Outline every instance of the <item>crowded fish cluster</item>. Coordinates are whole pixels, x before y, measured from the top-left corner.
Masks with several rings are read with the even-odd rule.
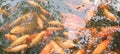
[[[4,27],[6,28],[1,27],[0,30],[3,31],[8,29],[10,32],[6,34],[5,33],[5,37],[8,41],[9,39],[10,45],[2,50],[6,51],[4,52],[12,53],[16,53],[21,52],[21,54],[25,54],[25,53],[28,49],[32,49],[38,45],[44,45],[44,47],[40,49],[43,49],[39,51],[39,54],[104,54],[108,53],[113,54],[120,54],[117,52],[109,49],[109,47],[112,41],[114,36],[118,33],[120,32],[120,26],[116,25],[118,26],[100,27],[86,27],[93,18],[94,17],[98,16],[95,10],[96,6],[94,5],[92,5],[92,6],[88,12],[85,18],[85,20],[83,20],[78,16],[74,14],[69,13],[61,13],[60,18],[61,16],[61,20],[55,20],[53,15],[47,10],[38,3],[34,1],[27,1],[28,4],[35,8],[38,8],[40,12],[40,13],[34,11],[34,12],[25,13],[25,14],[19,17],[10,23],[6,26]],[[117,23],[118,23],[119,19],[114,14],[109,11],[110,7],[109,3],[102,3],[97,6],[97,10],[98,12],[101,11],[106,20],[111,21]],[[5,15],[9,15],[10,13],[5,10],[1,8],[0,9],[0,13],[4,14]],[[81,7],[76,7],[76,9],[81,9]],[[88,1],[91,3],[94,3],[90,1]],[[44,44],[41,43],[45,42],[44,43]],[[87,7],[82,7],[85,8]],[[50,18],[51,17],[53,18]],[[48,20],[49,19],[51,20]]]

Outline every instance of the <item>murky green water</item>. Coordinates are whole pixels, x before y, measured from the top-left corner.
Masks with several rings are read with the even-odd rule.
[[[92,5],[93,4],[86,4],[87,0],[33,0],[36,2],[40,4],[53,15],[51,16],[47,16],[47,18],[49,21],[54,20],[60,20],[61,22],[62,18],[61,15],[62,13],[69,14],[67,13],[71,14],[74,14],[78,16],[83,20],[85,20],[85,18],[87,14],[87,13],[90,9]],[[0,8],[1,8],[7,11],[8,13],[9,11],[9,15],[5,15],[1,13],[0,14],[0,25],[1,27],[5,27],[5,25],[7,25],[13,21],[17,18],[25,14],[25,13],[34,12],[41,13],[39,9],[39,8],[32,6],[27,3],[28,0],[0,0]],[[111,4],[110,2],[111,7],[110,8],[110,12],[112,12],[118,19],[118,21],[116,22],[110,21],[105,19],[105,15],[104,17],[101,13],[103,12],[100,12],[96,11],[97,15],[98,16],[94,17],[93,18],[88,24],[87,23],[85,27],[88,28],[96,27],[97,28],[103,27],[118,26],[120,25],[120,19],[119,21],[120,17],[119,19],[120,15],[120,1],[118,0],[114,0]],[[14,54],[12,53],[8,53],[3,51],[4,48],[8,47],[10,43],[4,36],[6,34],[10,32],[10,29],[4,31],[0,31],[0,54]],[[118,53],[118,54],[120,53],[119,49],[120,51],[120,46],[119,48],[120,43],[119,41],[120,39],[119,34],[120,36],[120,32],[117,32],[119,33],[115,33],[117,34],[113,36],[115,36],[112,43],[111,44],[110,48],[113,50],[117,51]],[[42,49],[44,45],[43,43],[42,45],[38,45],[31,49],[29,49],[25,50],[25,54],[39,54],[39,53]],[[83,5],[81,4],[85,4],[85,7],[88,7],[82,10],[76,9],[79,5]],[[94,4],[96,4],[97,7],[99,4],[99,2]],[[57,35],[61,35],[59,34],[57,33]],[[93,0],[91,1],[95,2]],[[85,41],[84,39],[83,43]],[[18,54],[20,53],[15,53]],[[104,0],[103,2],[105,2]],[[107,51],[106,53],[108,53]]]

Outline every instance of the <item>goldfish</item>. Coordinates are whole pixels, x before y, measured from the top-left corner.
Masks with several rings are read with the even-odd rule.
[[[97,45],[96,49],[94,50],[92,54],[101,54],[107,47],[110,42],[109,40],[104,40],[104,41]]]
[[[60,47],[65,48],[65,49],[74,47],[75,44],[74,44],[72,40],[68,40],[63,38],[57,37],[55,40],[55,41]]]
[[[85,50],[83,49],[82,49],[78,51],[77,50],[76,54],[85,54]]]
[[[45,15],[41,14],[39,15],[41,18],[42,19],[46,22],[48,22],[48,21]]]
[[[63,28],[52,27],[48,27],[47,30],[56,31],[63,30]]]
[[[29,13],[25,14],[19,17],[11,23],[9,25],[10,27],[18,25],[22,23],[23,22],[27,21],[30,17],[31,15],[32,17],[32,13]]]
[[[5,37],[9,40],[14,41],[19,38],[15,35],[7,34],[5,34]]]
[[[31,5],[37,7],[42,8],[42,6],[39,6],[41,5],[36,2],[32,1],[26,1]]]
[[[57,54],[66,54],[60,46],[58,45],[57,44],[55,41],[51,40],[49,44],[47,44],[39,54],[52,54],[54,52]]]
[[[27,38],[27,43],[31,43],[32,41],[39,33],[35,33],[31,35],[29,35],[31,36]]]
[[[61,22],[57,21],[52,21],[48,22],[48,24],[53,25],[57,25],[64,26]]]
[[[108,9],[104,8],[104,13],[103,11],[104,15],[108,18],[106,19],[116,22],[117,20],[116,16],[109,12]]]
[[[31,47],[39,43],[43,37],[44,35],[45,37],[46,31],[41,31],[32,41],[28,47]]]
[[[108,37],[109,35],[113,35],[120,30],[120,27],[116,26],[111,26],[113,27],[101,28],[101,31],[96,35],[99,36],[104,36]]]
[[[37,19],[37,22],[40,28],[42,29],[44,27],[43,23],[44,24],[40,17],[36,14],[35,15]]]
[[[41,12],[43,12],[45,14],[52,15],[50,13],[39,4],[36,2],[32,1],[28,1],[29,4],[36,7],[40,8]]]
[[[103,13],[107,18],[106,19],[116,22],[117,20],[116,16],[110,12],[109,11],[108,9],[109,7],[108,3],[104,4],[102,4],[98,6],[98,10],[103,10],[104,12]]]
[[[0,13],[7,15],[9,14],[5,9],[4,11],[1,7],[0,9]]]
[[[19,45],[15,47],[9,49],[5,49],[5,51],[10,52],[15,52],[13,53],[21,51],[25,49],[27,49],[28,45],[26,44],[21,44],[23,45]]]
[[[36,28],[37,26],[38,25],[34,22],[27,22],[29,23],[24,23],[16,26],[13,28],[12,28],[10,32],[16,34],[26,33],[30,32]]]
[[[23,43],[29,36],[30,35],[24,35],[20,37],[11,43],[10,46],[6,49],[12,48]]]

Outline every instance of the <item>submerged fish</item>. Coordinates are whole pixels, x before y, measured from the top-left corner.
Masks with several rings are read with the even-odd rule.
[[[19,45],[15,47],[5,50],[5,51],[10,52],[18,52],[23,50],[27,48],[29,46],[26,44],[21,44],[23,45]]]
[[[27,22],[29,23],[24,23],[20,25],[14,27],[10,32],[15,34],[19,34],[24,33],[32,32],[32,30],[34,30],[37,26],[38,25],[34,22]]]
[[[43,12],[45,14],[51,15],[48,11],[39,4],[36,2],[32,1],[28,1],[29,4],[36,7],[40,8],[41,12]]]
[[[117,20],[116,16],[109,12],[108,9],[104,8],[104,14],[107,18],[109,20],[116,22]]]
[[[29,17],[30,18],[33,16],[32,13],[29,13],[25,14],[19,17],[11,23],[8,25],[11,27],[15,26],[27,21],[28,19],[29,21]],[[33,19],[31,19],[31,20],[32,20]]]
[[[98,10],[103,10],[104,12],[103,13],[107,18],[109,20],[116,22],[117,20],[116,16],[110,12],[109,13],[108,7],[109,9],[109,5],[106,3],[107,4],[102,4],[98,6]]]
[[[92,54],[101,54],[107,47],[110,42],[109,40],[104,40],[104,41],[97,45],[96,49],[94,50]]]
[[[46,31],[40,31],[42,32],[38,34],[32,41],[29,46],[30,47],[31,47],[39,43],[43,37],[46,33]]]
[[[48,21],[47,17],[43,14],[40,14],[41,20],[42,18],[45,22],[49,22]]]
[[[48,24],[53,25],[57,25],[64,26],[61,22],[57,21],[52,21],[48,22]]]
[[[39,54],[53,54],[54,51],[55,53],[56,54],[66,54],[66,53],[55,41],[51,40],[49,44],[47,44]]]
[[[0,13],[7,15],[8,15],[8,12],[7,11],[2,9],[1,7],[0,9]]]
[[[37,23],[40,29],[44,28],[44,23],[40,17],[35,13],[35,15],[37,19]]]
[[[23,36],[15,40],[7,49],[12,48],[23,43],[24,43],[24,41],[30,36],[28,35],[23,35]]]
[[[77,50],[76,54],[85,54],[85,50],[83,49],[82,49],[78,51]]]
[[[5,36],[8,40],[13,41],[14,41],[19,38],[15,35],[7,34],[5,34]]]

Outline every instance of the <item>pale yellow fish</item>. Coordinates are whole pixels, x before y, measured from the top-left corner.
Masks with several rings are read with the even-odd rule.
[[[21,51],[25,49],[27,49],[28,45],[26,44],[21,44],[23,45],[19,45],[15,47],[9,49],[5,49],[5,51],[10,52],[17,52]]]
[[[32,13],[28,13],[26,14],[25,14],[19,17],[11,23],[10,22],[9,26],[15,26],[20,24],[26,21],[30,18],[31,15],[32,17]]]
[[[50,13],[39,4],[36,2],[32,1],[28,1],[29,4],[36,7],[39,7],[41,11],[45,14],[52,15]]]
[[[13,28],[12,29],[10,32],[16,34],[27,33],[33,31],[37,26],[36,22],[27,22],[29,23],[24,23],[20,25],[16,26]]]
[[[49,22],[48,23],[48,24],[53,25],[58,25],[63,26],[65,25],[58,21],[51,21]]]
[[[8,48],[8,49],[11,48],[12,48],[23,43],[24,43],[24,41],[30,36],[28,35],[24,35],[22,36],[14,41],[15,42],[12,42]]]
[[[48,21],[45,15],[44,14],[40,14],[41,20],[42,18],[45,22],[49,22]]]
[[[55,40],[56,43],[61,47],[65,49],[74,47],[75,44],[74,44],[72,40],[68,40],[63,38],[57,37]]]
[[[32,1],[28,1],[29,4],[36,7],[42,8],[42,6],[39,6],[41,5],[36,2]]]
[[[40,17],[36,14],[35,15],[37,19],[37,23],[38,23],[40,29],[42,29],[44,26],[44,24]]]
[[[52,14],[45,9],[43,8],[39,9],[45,14],[47,14],[51,16]]]
[[[1,7],[0,9],[0,13],[7,15],[8,15],[8,12],[7,11],[2,9]]]
[[[8,40],[13,41],[14,41],[19,38],[15,35],[7,34],[5,34],[5,36]]]
[[[47,30],[54,31],[56,31],[63,30],[63,28],[52,27],[48,27]]]
[[[30,47],[31,47],[39,43],[40,41],[41,43],[41,39],[43,38],[44,35],[45,37],[46,31],[41,31],[32,41],[29,46]]]
[[[109,12],[108,9],[104,8],[104,13],[103,11],[104,15],[108,18],[106,19],[116,22],[117,20],[116,16]]]

